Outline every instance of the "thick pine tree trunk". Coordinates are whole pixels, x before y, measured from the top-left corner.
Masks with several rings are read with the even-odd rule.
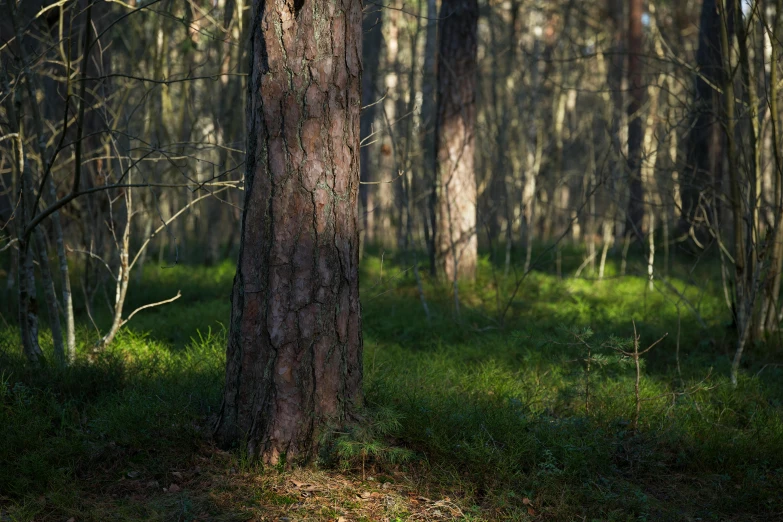
[[[471,279],[475,277],[477,258],[476,209],[477,188],[474,167],[476,104],[477,40],[478,5],[476,0],[444,0],[441,8],[440,21],[440,39],[438,69],[438,98],[436,132],[436,158],[439,190],[437,212],[438,223],[436,241],[440,264],[450,282],[462,278]]]
[[[362,12],[360,0],[282,0],[275,3],[255,0],[250,25],[251,65],[248,81],[248,135],[245,200],[239,260],[232,295],[232,312],[227,352],[226,385],[215,436],[222,445],[245,444],[248,453],[268,464],[306,462],[316,456],[320,432],[327,426],[349,422],[362,399],[362,344],[358,284],[358,214]]]

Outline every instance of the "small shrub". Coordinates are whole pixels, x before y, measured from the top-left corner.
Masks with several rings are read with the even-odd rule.
[[[373,410],[364,410],[361,422],[352,425],[345,431],[328,433],[325,438],[334,437],[330,444],[333,455],[340,467],[344,469],[356,468],[361,466],[363,480],[366,476],[366,464],[398,464],[409,462],[415,455],[413,451],[389,443],[393,438],[398,435],[402,426],[400,414],[390,408],[383,407]]]

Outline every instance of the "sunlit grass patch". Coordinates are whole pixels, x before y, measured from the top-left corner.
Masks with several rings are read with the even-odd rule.
[[[666,284],[650,291],[646,277],[609,278],[603,281],[559,277],[553,269],[502,277],[503,268],[483,258],[477,280],[461,286],[459,315],[449,286],[420,273],[430,316],[427,320],[412,272],[401,255],[365,256],[361,269],[365,360],[366,425],[334,432],[316,471],[286,473],[245,463],[240,452],[225,454],[210,447],[211,423],[220,405],[233,264],[211,267],[148,267],[143,281],[130,287],[129,309],[182,292],[179,302],[141,312],[103,354],[92,353],[97,331],[84,317],[78,329],[79,360],[69,370],[25,368],[18,353],[18,336],[12,327],[0,332],[0,511],[21,520],[155,520],[194,519],[227,520],[252,517],[329,518],[406,520],[424,513],[433,519],[498,520],[572,519],[624,520],[759,519],[783,509],[783,370],[765,358],[774,351],[751,351],[737,389],[730,387],[727,375],[731,331],[719,288],[707,273],[702,281],[673,269]],[[629,341],[636,327],[642,350],[668,332],[666,339],[640,359],[638,427],[633,427],[637,404],[635,364],[612,347]],[[577,253],[570,253],[563,265],[573,273]],[[43,335],[43,348],[50,355],[52,341]],[[579,337],[588,327],[593,333],[584,344]]]

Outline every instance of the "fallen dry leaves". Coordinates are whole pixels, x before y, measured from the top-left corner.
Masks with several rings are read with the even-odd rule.
[[[533,507],[532,506],[532,502],[528,497],[524,497],[522,501],[525,506],[527,507],[527,511],[530,516],[535,516],[537,513]]]
[[[287,472],[236,469],[238,465],[233,455],[205,444],[187,459],[177,462],[176,468],[162,473],[140,467],[130,472],[122,470],[118,481],[116,465],[99,470],[82,483],[82,499],[92,512],[106,514],[128,511],[129,506],[145,520],[143,513],[159,513],[166,519],[179,519],[181,505],[191,505],[190,520],[197,521],[238,519],[261,522],[303,522],[308,521],[353,522],[360,520],[391,522],[398,520],[433,522],[464,519],[465,515],[458,501],[421,486],[422,482],[410,474],[392,472],[386,476],[361,480],[360,473],[354,474],[301,469]],[[39,519],[43,522],[78,522],[83,519],[52,510],[49,515]],[[162,506],[168,506],[172,513],[161,513]]]

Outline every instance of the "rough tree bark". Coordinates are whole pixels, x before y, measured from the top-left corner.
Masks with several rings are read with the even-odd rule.
[[[476,0],[444,0],[441,8],[438,65],[438,89],[436,135],[436,168],[439,192],[437,211],[438,222],[436,239],[437,249],[440,265],[449,281],[455,281],[460,278],[475,278],[477,258],[476,209],[477,189],[474,168],[476,105],[477,38],[478,5]]]
[[[362,399],[362,345],[358,282],[358,203],[360,140],[362,9],[360,0],[285,0],[275,3],[254,0],[250,26],[250,71],[248,79],[246,191],[239,259],[233,289],[224,396],[215,436],[222,445],[245,444],[248,454],[268,464],[307,462],[317,454],[319,436],[324,428],[351,420]]]

